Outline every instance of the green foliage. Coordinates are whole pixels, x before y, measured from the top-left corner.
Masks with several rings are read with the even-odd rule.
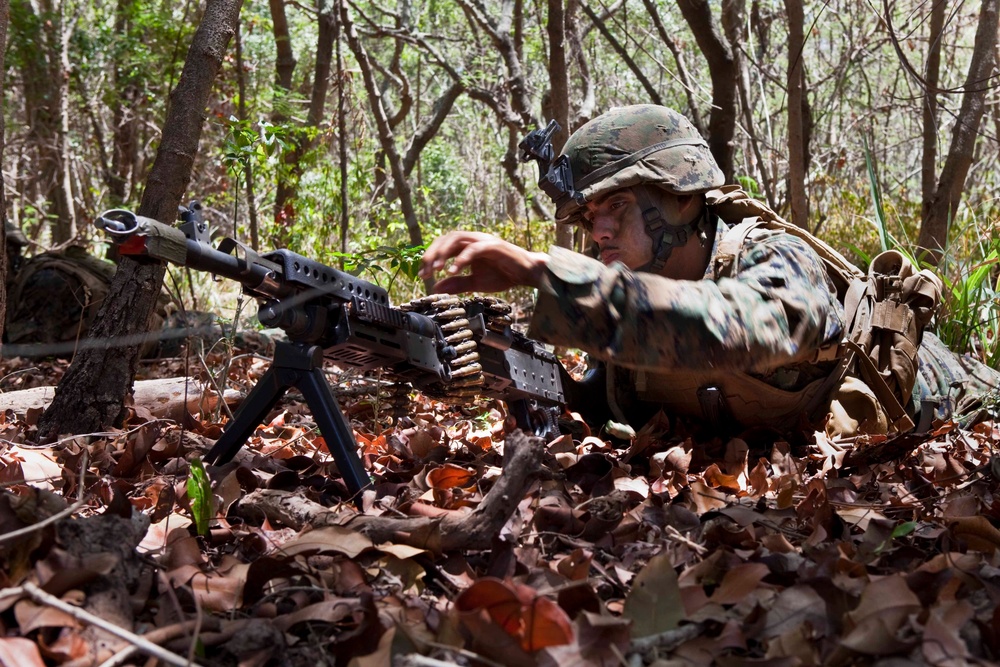
[[[1000,261],[1000,239],[993,238],[980,258],[972,258],[959,268],[955,276],[944,276],[945,292],[941,310],[938,318],[937,333],[944,343],[954,350],[971,352],[991,367],[1000,367],[1000,332],[997,327],[1000,322],[1000,297],[997,284],[997,265]]]
[[[365,252],[353,253],[333,252],[333,257],[344,260],[344,269],[354,275],[368,274],[375,283],[391,291],[397,279],[401,275],[412,281],[416,281],[425,246],[414,246],[401,242],[395,246],[381,246]],[[387,277],[387,281],[384,286],[381,280]]]
[[[876,173],[873,156],[866,136],[862,136],[867,173],[869,181],[870,194],[874,210],[876,227],[879,233],[879,238],[883,252],[894,246],[894,241],[888,231],[888,222],[883,205],[883,201],[880,183]]]
[[[223,144],[223,161],[234,176],[240,178],[248,167],[262,165],[288,148],[288,136],[290,131],[288,126],[274,124],[264,120],[253,123],[247,120],[240,120],[231,115],[228,124],[228,131]]]
[[[189,476],[187,482],[187,492],[193,520],[198,534],[203,536],[208,534],[209,524],[212,518],[212,511],[213,497],[210,479],[200,458],[196,457],[190,462]]]
[[[736,178],[742,189],[748,193],[752,197],[761,201],[765,199],[764,195],[757,180],[749,176],[743,175],[738,175]]]

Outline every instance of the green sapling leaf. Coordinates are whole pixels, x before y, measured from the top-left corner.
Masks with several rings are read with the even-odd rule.
[[[190,465],[190,472],[187,482],[187,490],[193,517],[198,535],[207,535],[210,521],[212,517],[212,491],[210,479],[200,458],[194,458]]]

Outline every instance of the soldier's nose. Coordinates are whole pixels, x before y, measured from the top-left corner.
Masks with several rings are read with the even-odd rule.
[[[591,233],[595,241],[599,243],[613,238],[615,233],[615,226],[610,216],[596,216],[593,221]]]

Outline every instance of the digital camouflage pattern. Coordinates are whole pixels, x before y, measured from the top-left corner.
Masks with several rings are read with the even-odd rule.
[[[995,411],[1000,400],[1000,372],[969,356],[954,353],[933,333],[925,332],[918,354],[919,364],[913,394],[911,410],[919,410],[922,401],[929,401],[934,408],[934,417],[938,419],[954,418],[960,425],[977,419],[982,409]]]
[[[667,369],[721,369],[762,373],[811,359],[816,348],[839,341],[843,331],[842,308],[828,285],[824,268],[807,244],[792,236],[761,230],[753,248],[743,254],[738,277],[693,282],[671,279],[648,273],[634,273],[619,263],[607,267],[597,260],[556,247],[552,248],[530,333],[549,343],[583,348],[599,358],[634,368]]]
[[[656,105],[634,105],[615,108],[585,124],[570,136],[562,152],[569,158],[574,189],[583,195],[585,201],[592,201],[615,190],[644,183],[657,185],[677,195],[701,193],[722,185],[724,177],[709,149],[707,143],[687,118],[668,108]],[[570,199],[556,210],[559,222],[577,223],[581,204]]]
[[[648,273],[634,273],[621,264],[606,266],[594,259],[559,248],[552,248],[528,335],[549,343],[584,349],[594,358],[636,371],[654,371],[659,374],[712,371],[718,378],[745,373],[777,390],[793,392],[816,386],[821,378],[832,371],[834,362],[811,363],[819,349],[838,343],[844,334],[843,310],[820,258],[804,240],[780,231],[758,229],[749,236],[734,277],[715,279],[710,267],[702,281],[679,281]],[[917,408],[925,398],[937,405],[936,416],[949,416],[962,400],[1000,386],[1000,373],[951,352],[929,333],[919,354],[920,370],[912,401]],[[794,403],[786,414],[763,411],[738,421],[789,426],[802,406]],[[697,401],[691,400],[685,410],[673,410],[673,414],[705,419]],[[715,248],[729,226],[720,221]],[[616,387],[637,396],[639,387]],[[961,391],[951,385],[967,383]]]

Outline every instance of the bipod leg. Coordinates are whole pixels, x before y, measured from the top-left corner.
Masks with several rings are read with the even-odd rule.
[[[221,465],[231,461],[291,385],[288,381],[287,372],[275,363],[264,374],[250,392],[235,414],[233,420],[225,429],[222,435],[205,457],[205,462]]]
[[[207,463],[223,464],[230,461],[262,422],[281,397],[292,387],[299,389],[313,414],[328,450],[333,456],[347,487],[357,503],[360,503],[360,492],[372,484],[357,454],[357,448],[352,429],[340,409],[322,372],[323,351],[321,347],[284,342],[276,344],[274,362],[251,391],[218,441],[205,457]]]
[[[350,426],[339,406],[319,366],[301,375],[296,386],[303,394],[329,450],[333,456],[346,485],[360,507],[360,492],[371,485],[371,481],[357,453],[357,445]],[[321,349],[318,356],[322,357]]]

